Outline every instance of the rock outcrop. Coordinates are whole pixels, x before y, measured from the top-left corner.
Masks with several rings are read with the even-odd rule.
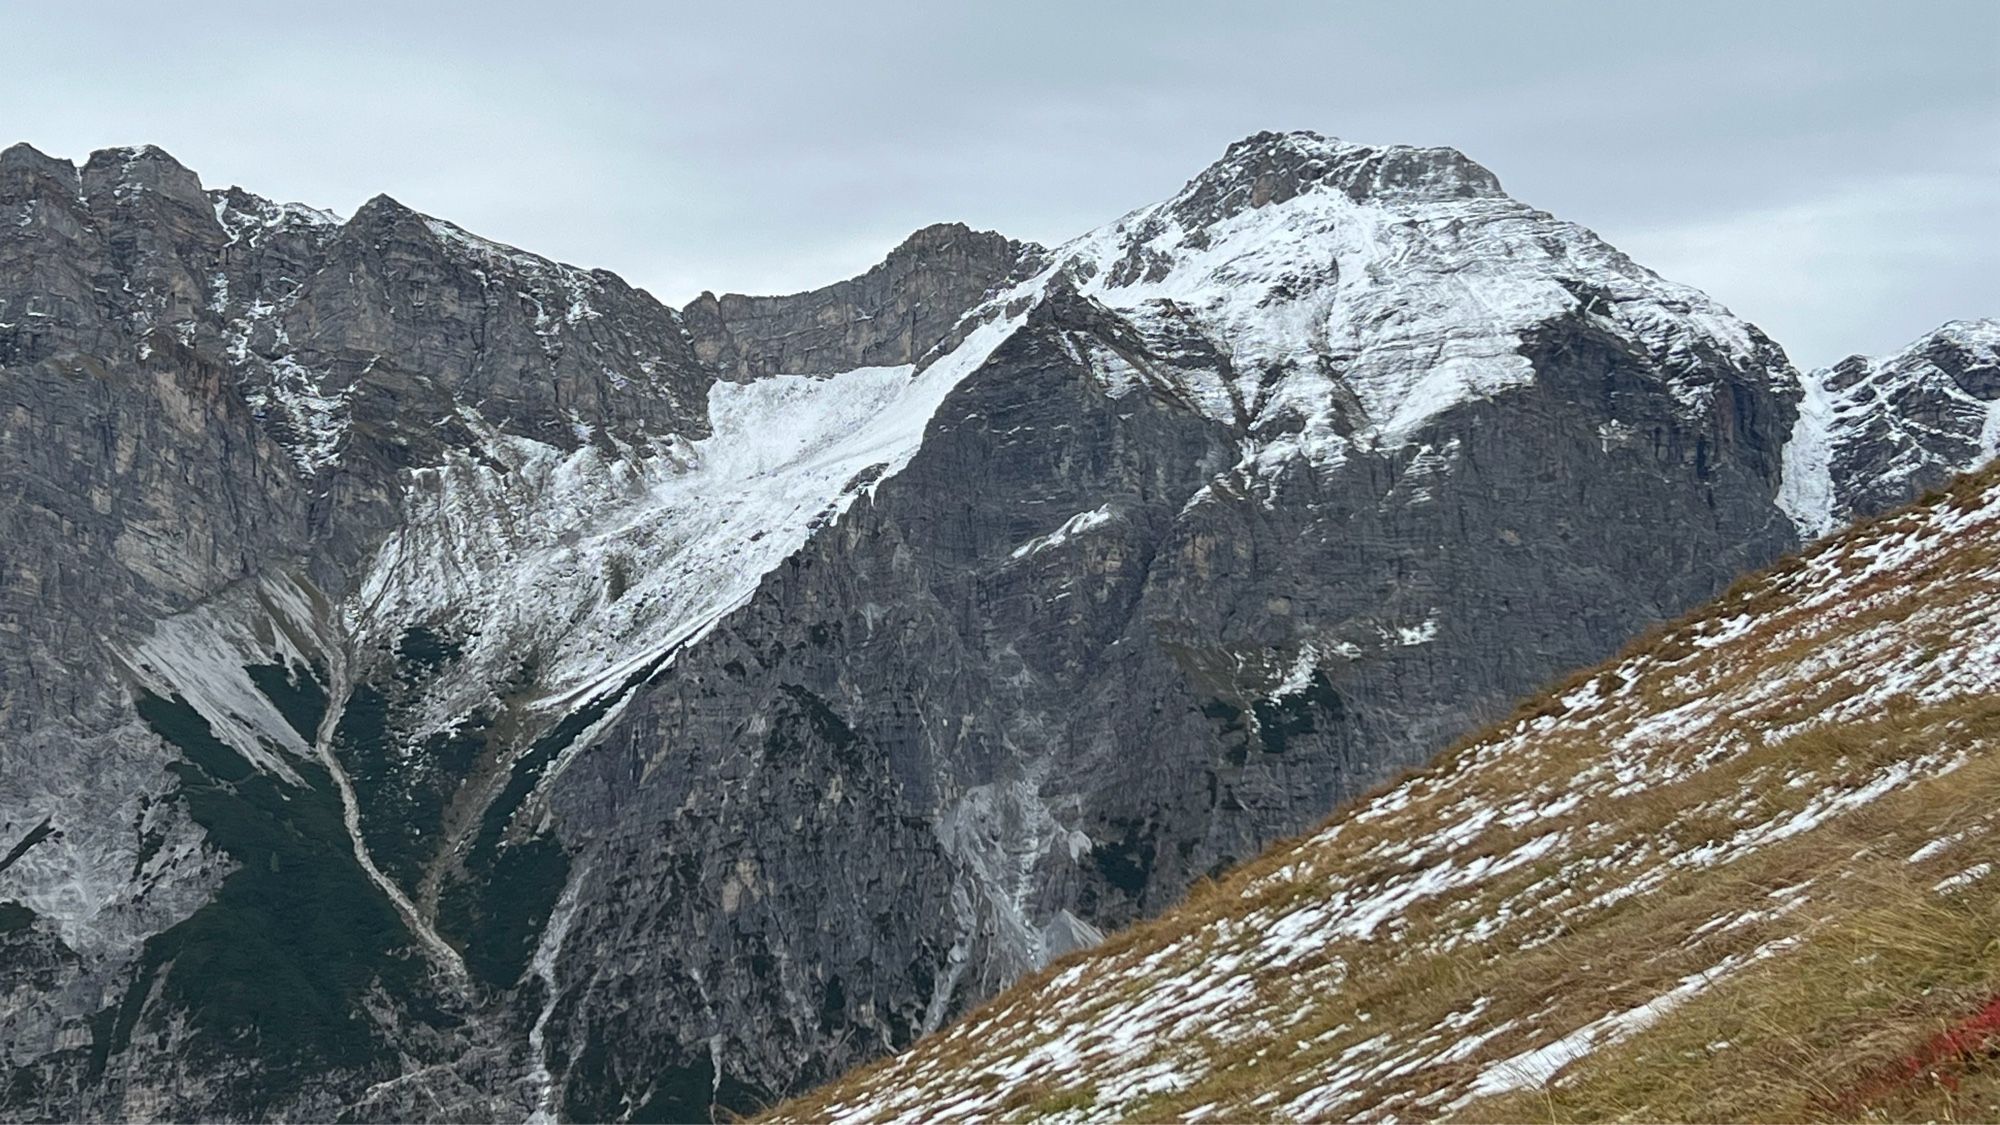
[[[884,261],[860,277],[806,293],[772,297],[706,293],[682,310],[697,355],[727,379],[746,381],[774,374],[833,374],[866,367],[915,363],[956,328],[965,311],[1003,281],[1016,280],[1038,260],[1042,248],[945,222],[920,229],[889,253]]]

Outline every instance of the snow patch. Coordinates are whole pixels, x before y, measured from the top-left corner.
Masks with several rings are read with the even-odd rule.
[[[1488,1065],[1471,1084],[1466,1093],[1446,1108],[1453,1112],[1480,1098],[1508,1092],[1541,1088],[1568,1066],[1602,1048],[1637,1034],[1715,983],[1756,962],[1778,954],[1798,943],[1794,937],[1764,945],[1747,954],[1731,957],[1706,970],[1684,978],[1676,988],[1644,1004],[1597,1019],[1551,1043]]]
[[[1092,510],[1076,514],[1067,520],[1053,532],[1028,540],[1013,550],[1011,558],[1018,559],[1059,546],[1071,539],[1110,522],[1114,518],[1110,506],[1106,504]]]

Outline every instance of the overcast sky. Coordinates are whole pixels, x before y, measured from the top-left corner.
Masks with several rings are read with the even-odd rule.
[[[1948,318],[2000,314],[2000,0],[1456,3],[890,3],[820,4],[523,2],[289,5],[37,4],[0,0],[0,146],[18,139],[80,162],[93,148],[144,142],[165,147],[215,187],[230,184],[347,213],[379,191],[498,240],[579,264],[609,268],[677,305],[700,291],[790,292],[861,272],[916,226],[951,219],[1049,243],[1173,192],[1233,140],[1257,130],[1305,128],[1364,143],[1453,144],[1496,172],[1514,196],[1587,225],[1662,274],[1700,286],[1773,334],[1802,365],[1892,349]]]

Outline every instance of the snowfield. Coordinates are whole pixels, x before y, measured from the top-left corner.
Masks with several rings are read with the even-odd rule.
[[[464,661],[434,695],[441,725],[477,702],[528,651],[540,657],[538,706],[558,714],[595,699],[699,636],[752,595],[763,577],[804,545],[812,533],[909,461],[941,399],[1004,338],[1010,322],[997,319],[920,373],[909,366],[862,369],[828,377],[777,376],[746,384],[717,381],[709,390],[710,437],[616,457],[588,444],[570,453],[523,437],[488,432],[484,459],[459,454],[442,467],[418,471],[410,489],[417,515],[384,546],[346,615],[356,637],[392,637],[413,622],[443,624],[468,636]]]

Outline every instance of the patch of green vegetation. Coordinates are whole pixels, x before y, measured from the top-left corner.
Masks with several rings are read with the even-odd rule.
[[[4,872],[36,845],[54,833],[53,816],[47,817],[11,848],[4,858],[0,858],[0,872]]]
[[[654,1078],[649,1095],[629,1119],[637,1125],[668,1125],[679,1122],[725,1120],[738,1116],[748,1117],[770,1103],[769,1093],[756,1085],[739,1080],[724,1072],[718,1077],[706,1052],[697,1053],[691,1066],[665,1068]]]
[[[121,1005],[105,1007],[90,1017],[91,1041],[86,1068],[86,1080],[94,1083],[104,1074],[114,1041],[119,1040],[116,1027]],[[148,989],[151,978],[149,970],[146,976]],[[130,1001],[132,992],[128,989],[126,1000]]]
[[[395,651],[400,667],[399,676],[407,683],[418,684],[427,682],[448,664],[454,663],[462,656],[464,644],[441,634],[427,626],[419,624],[408,628],[397,641]]]
[[[1154,830],[1136,820],[1113,821],[1113,827],[1121,829],[1117,842],[1102,842],[1093,847],[1090,854],[1101,875],[1114,886],[1136,901],[1143,892],[1150,879],[1155,851]]]
[[[567,1074],[564,1086],[564,1116],[573,1121],[613,1121],[620,1118],[628,1103],[613,1072],[610,1051],[600,1030],[593,1025],[587,1032],[583,1050],[576,1054]]]
[[[1223,746],[1225,760],[1231,765],[1240,767],[1246,764],[1248,759],[1248,736],[1243,709],[1217,697],[1202,704],[1200,710],[1205,717],[1218,724],[1218,734]]]
[[[1278,699],[1257,701],[1252,706],[1263,751],[1275,754],[1284,753],[1288,739],[1301,735],[1315,733],[1315,714],[1337,722],[1345,716],[1344,702],[1322,671],[1315,670],[1305,688]]]
[[[484,812],[461,873],[448,880],[439,897],[439,929],[463,952],[469,969],[486,985],[500,989],[513,984],[524,970],[537,936],[567,881],[569,862],[559,843],[550,835],[510,844],[505,838],[507,826],[550,764],[586,730],[601,720],[624,694],[621,689],[569,714],[535,740],[514,764],[501,791]]]
[[[1316,732],[1318,718],[1337,722],[1345,716],[1345,702],[1322,671],[1315,670],[1305,688],[1277,698],[1253,700],[1247,710],[1222,698],[1211,698],[1199,706],[1202,714],[1216,724],[1226,763],[1241,767],[1248,762],[1253,724],[1259,748],[1265,753],[1283,754],[1291,739]]]
[[[352,688],[333,734],[333,748],[355,789],[362,833],[376,865],[392,878],[407,881],[412,870],[420,868],[424,858],[419,849],[424,823],[410,813],[412,782],[408,765],[397,752],[387,693],[370,683],[362,683]]]
[[[484,751],[491,726],[487,716],[475,714],[452,730],[430,734],[413,752],[404,755],[397,739],[398,718],[389,693],[370,683],[354,688],[334,734],[334,747],[348,773],[362,811],[362,830],[373,857],[384,872],[408,887],[417,883],[440,841],[445,807]]]
[[[20,903],[12,901],[0,902],[0,935],[10,934],[27,928],[32,925],[36,915],[33,910]]]
[[[846,1022],[846,996],[842,978],[837,974],[830,974],[823,986],[820,1026],[822,1033],[830,1035]]]
[[[252,682],[277,708],[288,723],[310,744],[317,739],[319,727],[324,718],[328,704],[327,695],[314,669],[298,663],[275,663],[246,665],[245,670]]]
[[[273,1103],[293,1091],[315,1067],[354,1067],[381,1056],[383,1047],[360,1001],[377,984],[398,997],[415,997],[423,986],[422,960],[407,955],[411,941],[400,917],[355,862],[330,777],[313,763],[295,763],[305,787],[288,786],[257,770],[218,738],[201,714],[179,697],[168,700],[147,693],[136,708],[156,733],[188,757],[167,767],[179,778],[179,796],[213,845],[238,863],[211,901],[184,921],[147,941],[135,980],[113,1015],[94,1021],[93,1069],[128,1045],[156,982],[163,1002],[188,1017],[198,1045],[222,1055],[254,1054],[265,1066],[256,1095]]]
[[[820,696],[798,684],[782,684],[779,689],[787,700],[771,717],[771,724],[765,738],[765,753],[778,761],[796,760],[803,756],[809,741],[830,749],[838,762],[852,769],[860,769],[865,764],[855,749],[861,742],[860,735]]]
[[[441,841],[445,809],[486,748],[492,719],[487,713],[474,714],[452,730],[431,733],[418,742],[405,733],[411,728],[423,690],[462,655],[462,644],[424,625],[409,627],[395,642],[390,662],[352,690],[334,734],[334,749],[353,783],[360,806],[362,834],[382,871],[408,888],[419,881]]]
[[[489,987],[507,987],[518,981],[533,950],[535,937],[546,921],[567,879],[569,862],[558,841],[548,834],[509,844],[506,830],[550,765],[587,730],[601,721],[626,694],[651,677],[670,657],[670,653],[629,676],[619,688],[570,713],[534,740],[514,763],[500,792],[485,810],[460,872],[447,880],[439,899],[439,930],[463,952],[469,968]]]
[[[469,972],[491,988],[506,988],[519,979],[533,953],[541,929],[567,881],[570,864],[567,854],[553,837],[546,835],[501,847],[480,862],[467,878],[453,878],[440,892],[437,925],[461,949]]]
[[[705,1046],[685,1053],[692,1061],[687,1065],[664,1066],[649,1073],[637,1066],[629,1075],[612,1055],[604,1032],[593,1027],[565,1085],[565,1117],[580,1121],[628,1120],[635,1123],[701,1122],[747,1118],[770,1105],[770,1092],[724,1073],[718,1077]],[[634,1095],[644,1099],[627,1115]]]

